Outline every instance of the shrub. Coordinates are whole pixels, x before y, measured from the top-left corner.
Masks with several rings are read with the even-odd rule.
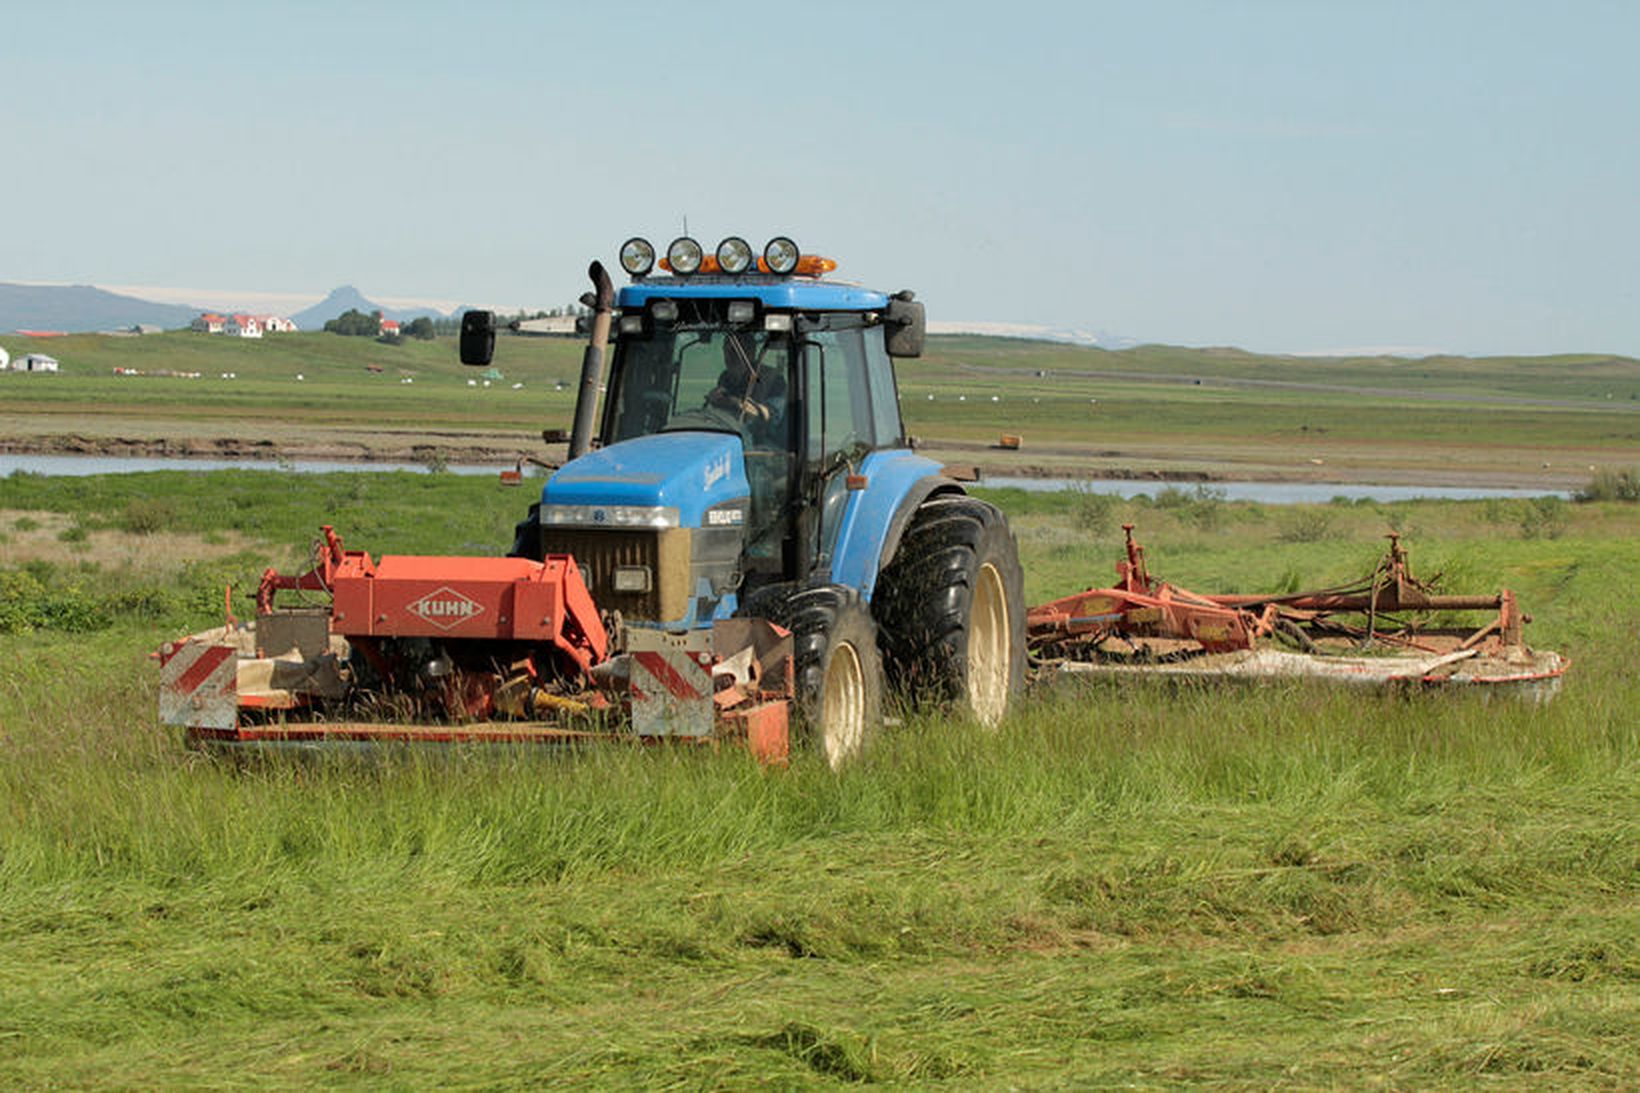
[[[177,513],[173,504],[166,498],[135,498],[128,502],[116,522],[117,527],[136,535],[147,535],[166,529],[177,522]]]
[[[1522,537],[1526,539],[1557,539],[1564,529],[1566,519],[1565,504],[1558,496],[1546,495],[1528,500],[1522,514],[1519,526]]]
[[[1486,498],[1481,509],[1483,521],[1494,526],[1500,526],[1515,522],[1517,518],[1516,507],[1511,501],[1501,498]]]
[[[1277,537],[1280,541],[1290,543],[1307,543],[1323,541],[1334,536],[1332,515],[1323,510],[1306,508],[1292,512],[1283,518]]]
[[[1104,535],[1112,529],[1117,500],[1114,495],[1097,492],[1088,485],[1073,486],[1072,523],[1078,530],[1094,536]]]
[[[28,633],[38,629],[51,629],[80,633],[102,628],[107,624],[106,613],[98,602],[77,585],[52,587],[33,572],[25,570],[0,571],[0,633]]]
[[[1227,491],[1198,483],[1190,492],[1171,486],[1165,488],[1156,495],[1155,503],[1158,508],[1174,511],[1180,520],[1202,531],[1212,531],[1220,525]]]
[[[1573,496],[1578,502],[1609,501],[1640,502],[1640,470],[1628,468],[1623,470],[1602,469],[1597,471],[1589,483]]]

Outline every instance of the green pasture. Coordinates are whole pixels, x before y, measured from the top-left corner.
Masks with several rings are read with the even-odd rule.
[[[1640,706],[1631,646],[1640,611],[1640,509],[1630,502],[1513,501],[1275,506],[1225,503],[1209,490],[1175,491],[1153,501],[996,491],[1017,529],[1033,601],[1110,578],[1125,521],[1137,524],[1155,573],[1209,590],[1331,583],[1369,568],[1390,529],[1404,533],[1416,569],[1455,592],[1514,587],[1533,618],[1527,639],[1575,660],[1560,698],[1543,707],[1475,696],[1366,696],[1284,684],[1258,690],[1106,685],[1039,685],[995,734],[930,711],[909,712],[859,765],[837,776],[805,753],[784,770],[762,770],[740,753],[610,747],[554,753],[458,751],[234,765],[188,752],[153,717],[155,669],[145,655],[163,639],[219,621],[224,583],[246,591],[264,565],[297,565],[322,520],[372,552],[499,552],[530,493],[448,474],[168,473],[81,479],[0,478],[0,1082],[9,1087],[536,1085],[782,1087],[864,1083],[991,1088],[1139,1085],[1623,1088],[1640,1084]]]
[[[1567,354],[1537,357],[1305,357],[1257,354],[1237,349],[1146,345],[1124,350],[1073,347],[1046,342],[978,336],[931,337],[924,361],[938,368],[994,368],[1010,372],[1048,371],[1049,377],[1097,373],[1189,385],[1233,382],[1256,386],[1293,385],[1385,391],[1413,397],[1451,395],[1473,398],[1576,400],[1619,404],[1640,402],[1640,360],[1607,354]]]
[[[1399,445],[1432,462],[1454,446],[1527,455],[1515,463],[1622,461],[1640,449],[1640,363],[1627,358],[1583,357],[1406,360],[1391,358],[1331,360],[1159,347],[1112,351],[994,338],[934,337],[924,358],[898,364],[906,429],[929,442],[992,443],[1001,432],[1023,433],[1031,444],[1075,445],[1094,453],[1127,444],[1177,445],[1203,454],[1263,447],[1307,458]],[[0,439],[11,433],[120,436],[123,430],[155,432],[185,421],[190,432],[297,429],[345,433],[385,429],[514,431],[527,444],[544,428],[569,427],[583,346],[571,338],[501,338],[495,365],[504,378],[484,388],[477,372],[458,364],[453,339],[385,345],[369,339],[314,333],[244,340],[185,333],[137,337],[82,335],[41,340],[7,339],[13,354],[39,348],[61,358],[65,372],[50,376],[0,375]],[[115,367],[140,370],[142,376],[115,376]],[[156,373],[201,373],[197,379]]]

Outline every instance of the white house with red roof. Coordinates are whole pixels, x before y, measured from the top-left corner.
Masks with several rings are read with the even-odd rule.
[[[260,337],[265,333],[277,333],[294,332],[298,330],[297,323],[283,316],[236,313],[230,316],[207,312],[197,317],[190,325],[192,331],[243,337]]]
[[[379,321],[380,334],[384,336],[398,336],[400,333],[400,321],[384,318]]]

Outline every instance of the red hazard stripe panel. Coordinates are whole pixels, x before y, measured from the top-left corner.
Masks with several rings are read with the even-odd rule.
[[[662,653],[649,651],[632,654],[640,665],[646,670],[674,697],[686,699],[697,699],[702,697],[702,692],[676,670]]]
[[[235,655],[235,649],[225,646],[213,645],[204,647],[197,658],[176,680],[173,689],[184,694],[191,693],[198,689],[225,660]]]

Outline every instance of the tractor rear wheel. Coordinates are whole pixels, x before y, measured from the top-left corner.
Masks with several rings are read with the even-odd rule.
[[[827,585],[797,591],[786,602],[782,613],[793,636],[793,656],[799,712],[816,747],[834,770],[858,756],[869,744],[881,723],[883,668],[877,644],[877,626],[859,595],[844,587]]]
[[[946,496],[924,501],[880,577],[872,606],[883,631],[889,680],[908,695],[958,702],[989,728],[1000,722],[1023,682],[1026,656],[1022,574],[1015,543],[1002,513],[989,503],[965,496]]]

